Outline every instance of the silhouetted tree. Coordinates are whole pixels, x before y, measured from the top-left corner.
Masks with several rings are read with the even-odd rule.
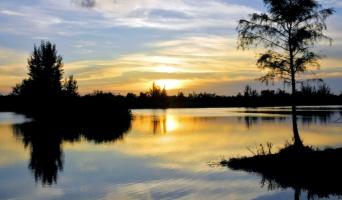
[[[146,98],[147,96],[147,94],[143,92],[140,92],[139,97],[140,98]]]
[[[322,83],[322,84],[318,86],[317,93],[317,95],[323,96],[327,96],[331,95],[331,90],[329,86],[325,83]]]
[[[238,29],[239,48],[245,49],[254,46],[258,46],[262,45],[270,50],[260,55],[257,61],[258,68],[267,69],[268,73],[259,79],[266,83],[270,80],[280,78],[291,85],[293,96],[296,91],[296,75],[305,71],[312,66],[319,66],[318,60],[321,56],[311,51],[310,48],[318,41],[324,39],[328,39],[331,43],[331,39],[323,33],[327,27],[325,22],[327,18],[335,12],[332,8],[322,9],[320,4],[315,0],[264,0],[268,13],[257,13],[251,14],[249,20],[243,19],[239,21]]]
[[[137,98],[136,94],[132,93],[127,93],[126,98],[128,99],[132,99]]]
[[[12,93],[18,95],[34,97],[53,97],[61,95],[62,89],[61,78],[62,80],[63,71],[62,66],[63,68],[62,58],[57,52],[55,44],[48,42],[42,41],[38,47],[35,45],[32,53],[28,61],[29,78],[22,81],[22,83],[15,86]]]
[[[167,96],[167,92],[165,87],[165,85],[161,91],[161,97],[166,98]]]
[[[113,93],[101,91],[102,90],[94,90],[96,91],[91,92],[93,93],[87,94],[83,97],[93,97],[107,99],[113,99],[115,97]]]
[[[317,89],[316,86],[314,86],[310,85],[309,81],[302,83],[301,87],[301,91],[300,94],[304,96],[316,96],[320,98],[324,98],[328,96],[332,95],[330,87],[325,83],[324,84],[323,80],[319,80],[315,82],[319,83],[317,84]]]
[[[250,85],[246,85],[245,88],[244,93],[244,97],[248,97],[246,98],[252,97],[256,97],[258,96],[258,92],[256,90],[252,89]]]
[[[149,90],[147,94],[151,97],[156,97],[161,96],[161,90],[159,86],[154,83],[156,82],[153,82],[152,86]]]
[[[65,81],[63,85],[63,92],[65,96],[74,97],[79,96],[78,91],[78,87],[77,82],[72,75],[67,79],[65,79]]]
[[[165,87],[162,89],[157,85],[153,82],[152,87],[150,88],[146,94],[147,94],[147,97],[150,97],[151,102],[151,106],[153,107],[157,107],[162,108],[167,107],[167,93]]]
[[[308,84],[302,84],[301,87],[300,92],[301,90],[301,94],[305,96],[309,96],[316,93],[316,88]]]
[[[322,57],[310,50],[316,42],[323,39],[328,39],[331,44],[332,39],[323,34],[327,27],[325,22],[328,17],[334,13],[333,8],[322,9],[321,5],[315,0],[264,0],[268,13],[257,13],[251,14],[249,20],[241,19],[237,28],[239,43],[238,47],[244,49],[254,46],[258,46],[262,45],[270,50],[260,55],[256,65],[260,68],[268,70],[267,74],[258,79],[264,83],[279,78],[290,84],[293,98],[293,107],[295,107],[296,83],[296,74],[305,72],[310,67],[314,66],[319,67],[318,60]],[[298,132],[294,123],[294,143],[299,146],[303,145],[297,134]]]
[[[183,92],[179,91],[177,95],[178,98],[185,98],[185,96]]]

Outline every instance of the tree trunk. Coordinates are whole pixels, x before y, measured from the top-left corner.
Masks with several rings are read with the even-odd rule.
[[[301,139],[299,133],[297,125],[297,121],[296,106],[294,105],[292,105],[292,119],[293,131],[294,137],[293,135],[294,145],[297,147],[303,147],[303,144]]]
[[[295,106],[296,104],[296,79],[295,74],[296,72],[294,64],[294,58],[293,53],[290,47],[289,53],[290,59],[290,63],[291,81],[292,97],[292,105]]]
[[[291,81],[292,97],[292,105],[294,105],[295,107],[296,103],[296,99],[297,101],[296,96],[296,81],[294,72],[291,72]],[[292,69],[291,71],[293,71]]]
[[[294,145],[298,147],[302,147],[303,145],[302,140],[300,138],[298,129],[297,125],[297,121],[296,104],[296,85],[295,76],[293,72],[291,76],[292,95],[292,118],[293,132],[294,136],[293,137],[294,141]]]
[[[297,147],[303,147],[303,144],[301,138],[300,138],[298,129],[297,124],[296,104],[297,99],[296,96],[296,81],[295,74],[296,72],[294,64],[294,58],[293,53],[291,47],[289,53],[290,57],[290,61],[291,79],[292,97],[292,119],[293,131],[294,137],[293,135],[294,145]]]

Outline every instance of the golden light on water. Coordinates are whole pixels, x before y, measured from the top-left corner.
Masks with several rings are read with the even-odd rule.
[[[155,81],[156,85],[157,85],[162,88],[166,87],[164,88],[167,90],[176,89],[181,87],[182,85],[180,80],[174,79],[160,79]]]
[[[174,116],[171,115],[167,117],[166,120],[166,130],[169,132],[177,130],[179,126],[179,122],[178,121]]]

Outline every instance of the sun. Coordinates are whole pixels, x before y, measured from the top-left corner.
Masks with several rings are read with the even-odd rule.
[[[179,80],[173,79],[160,79],[155,81],[156,85],[157,85],[162,88],[164,88],[168,90],[172,89],[176,89],[180,87],[181,86],[181,82]]]

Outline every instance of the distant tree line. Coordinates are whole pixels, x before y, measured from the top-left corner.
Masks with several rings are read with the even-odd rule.
[[[268,89],[259,91],[253,89],[250,85],[246,85],[244,91],[232,96],[218,95],[214,93],[198,93],[194,92],[187,95],[179,91],[177,95],[168,95],[164,87],[162,90],[160,87],[153,83],[150,89],[145,92],[139,92],[141,94],[127,93],[127,95],[115,94],[98,90],[81,96],[76,92],[77,82],[72,77],[63,85],[67,85],[63,91],[69,91],[61,98],[59,100],[63,105],[72,104],[81,100],[89,103],[88,110],[91,107],[98,108],[102,108],[103,106],[97,104],[97,102],[105,102],[105,105],[112,107],[131,108],[182,108],[187,107],[191,108],[202,107],[246,107],[269,106],[290,106],[292,101],[291,93],[281,89],[273,90]],[[338,95],[331,92],[331,90],[328,85],[323,82],[316,83],[315,85],[304,82],[297,92],[297,105],[342,105],[342,92]],[[0,101],[1,105],[6,105],[7,102],[20,97],[12,94],[7,96],[0,96]]]
[[[292,94],[282,89],[272,90],[264,90],[258,91],[254,89],[249,85],[246,85],[244,91],[232,96],[228,96],[218,95],[214,93],[198,93],[194,92],[186,95],[182,92],[180,92],[176,95],[168,95],[166,90],[161,88],[153,83],[150,89],[145,92],[142,92],[138,95],[133,93],[127,93],[127,95],[115,94],[108,92],[98,91],[79,97],[82,98],[89,98],[91,97],[104,98],[111,102],[121,105],[128,108],[181,108],[212,107],[246,107],[269,106],[292,106]],[[328,85],[323,82],[320,82],[314,85],[304,82],[297,92],[297,105],[342,105],[342,92],[338,95],[332,93]]]
[[[133,108],[154,108],[156,107],[161,108],[194,107],[245,107],[268,106],[290,106],[292,102],[292,98],[291,93],[281,89],[275,90],[261,90],[260,92],[254,89],[249,85],[247,85],[242,93],[232,96],[224,96],[213,93],[190,93],[187,95],[180,91],[177,95],[167,95],[160,96],[158,100],[154,98],[148,93],[140,93],[139,96],[129,92],[126,96],[117,95],[118,99],[121,96],[128,107]],[[332,93],[328,85],[323,82],[316,85],[302,84],[301,90],[297,91],[297,105],[341,105],[342,101],[342,93],[338,95]],[[158,104],[154,104],[157,100]]]

